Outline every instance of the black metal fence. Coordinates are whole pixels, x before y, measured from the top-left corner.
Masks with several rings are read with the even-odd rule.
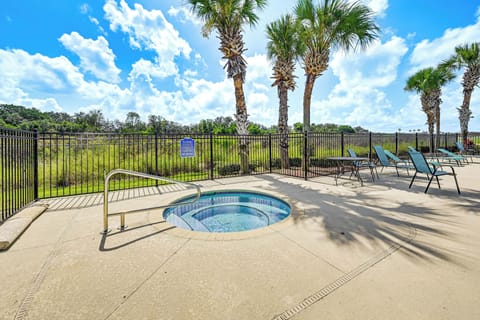
[[[5,129],[1,129],[1,144],[2,158],[0,163],[2,175],[2,220],[6,219],[23,206],[36,199],[92,193],[103,191],[104,175],[111,170],[120,168],[158,175],[181,181],[196,181],[236,176],[241,175],[239,149],[241,140],[248,140],[249,162],[249,175],[275,173],[308,179],[312,177],[331,174],[334,170],[334,164],[327,158],[346,155],[348,147],[354,149],[358,155],[372,157],[374,145],[378,144],[397,154],[406,156],[408,145],[427,153],[434,138],[428,134],[414,133],[360,133],[356,134],[312,133],[289,134],[285,140],[277,134],[240,136],[232,135],[192,134],[158,135],[98,133],[63,134],[53,133],[39,135],[35,133]],[[110,190],[116,190],[159,185],[157,181],[119,175],[114,177],[110,183]],[[181,157],[182,140],[187,137],[192,138],[195,142],[195,155],[191,157]],[[452,148],[460,138],[458,134],[444,134],[441,138],[441,147]],[[286,166],[281,164],[281,148],[282,140],[288,144],[288,161]],[[303,159],[309,159],[308,163],[302,163]]]
[[[1,195],[0,193],[1,211],[0,222],[5,220],[21,208],[38,198],[38,184],[36,180],[38,176],[37,167],[37,138],[35,133],[17,130],[6,129],[0,128],[0,154],[1,152],[0,167],[1,177],[0,181]]]

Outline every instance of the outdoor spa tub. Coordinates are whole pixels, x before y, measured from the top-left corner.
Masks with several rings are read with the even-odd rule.
[[[174,206],[165,210],[163,214],[164,219],[171,224],[184,229],[203,232],[232,232],[245,231],[265,227],[281,221],[289,216],[291,212],[291,206],[286,202],[276,197],[267,194],[249,191],[239,191],[230,190],[224,191],[204,192],[196,202],[186,205]],[[172,204],[189,201],[195,198],[195,196],[190,196],[179,199]]]

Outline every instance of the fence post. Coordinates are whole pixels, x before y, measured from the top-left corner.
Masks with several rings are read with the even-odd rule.
[[[432,132],[432,134],[430,134],[430,150],[431,152],[435,152],[435,136]]]
[[[308,131],[305,131],[304,136],[304,174],[304,179],[307,180],[308,174],[308,158],[307,160],[308,152]]]
[[[272,172],[272,136],[270,132],[269,134],[269,170],[271,174]]]
[[[372,157],[372,132],[369,132],[369,151],[368,158],[369,156],[369,161],[371,161]]]
[[[213,146],[213,135],[211,131],[209,136],[210,142],[210,179],[213,180],[214,178],[214,163]]]
[[[445,133],[445,141],[444,139],[445,143],[445,149],[448,149],[448,133]]]
[[[343,158],[344,154],[344,146],[345,148],[344,141],[344,133],[342,130],[341,135],[341,155]]]
[[[399,143],[399,134],[397,131],[395,134],[395,154],[398,155]]]
[[[420,151],[418,145],[418,133],[415,133],[415,149],[418,151]]]
[[[34,164],[33,162],[33,167],[34,173],[33,171],[34,177],[34,200],[38,200],[39,183],[38,170],[38,130],[34,130],[34,135],[33,133],[34,139],[33,148],[34,148],[33,152],[34,152],[33,158]]]
[[[158,159],[158,133],[159,132],[155,131],[155,137],[154,135],[155,141],[155,172],[157,176],[159,176]],[[158,180],[156,180],[156,187],[158,187]]]

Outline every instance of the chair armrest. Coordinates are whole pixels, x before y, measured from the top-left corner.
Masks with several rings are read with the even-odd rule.
[[[456,175],[455,171],[453,166],[449,165],[439,165],[441,166],[437,167],[434,166],[435,170],[434,168],[434,174],[437,170],[438,172],[439,167],[443,172],[444,171],[443,167],[446,166],[444,167],[449,167],[451,169],[452,173],[450,174],[455,175]]]

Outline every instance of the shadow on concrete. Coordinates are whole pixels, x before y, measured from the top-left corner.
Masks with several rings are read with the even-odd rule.
[[[127,241],[127,242],[109,247],[106,247],[107,239],[109,238],[111,239],[117,236],[130,233],[131,232],[137,230],[154,226],[160,224],[164,224],[166,221],[160,221],[130,228],[128,228],[122,231],[118,231],[106,234],[102,234],[102,237],[100,241],[99,247],[99,251],[105,252],[110,251],[116,250],[127,246],[137,242],[162,233],[169,230],[176,228],[175,226],[169,226],[162,229],[154,232],[149,233]]]
[[[67,196],[58,198],[41,199],[39,203],[45,203],[49,205],[49,211],[53,211],[73,209],[86,208],[103,205],[103,193],[95,193],[91,194]],[[171,185],[164,185],[148,187],[143,187],[131,189],[111,191],[109,193],[109,203],[113,203],[128,200],[165,194],[181,191],[188,190],[189,188],[179,185],[169,184]]]
[[[413,228],[418,232],[445,239],[449,238],[449,232],[442,229],[442,224],[450,224],[455,223],[450,213],[446,212],[439,213],[439,209],[433,210],[429,205],[436,197],[453,201],[466,208],[474,209],[479,207],[478,193],[466,190],[459,198],[455,190],[442,190],[431,199],[420,205],[413,202],[394,199],[389,200],[382,197],[377,197],[368,186],[349,189],[344,195],[336,195],[314,190],[300,179],[282,177],[264,176],[263,179],[271,182],[271,187],[281,193],[288,195],[295,194],[295,198],[291,198],[293,203],[301,203],[304,208],[302,214],[293,216],[294,223],[318,224],[319,230],[324,229],[327,233],[330,240],[340,245],[359,244],[358,235],[371,241],[388,245],[395,243],[404,243],[403,248],[400,252],[413,259],[432,261],[432,257],[452,262],[455,252],[440,248],[434,243],[427,243],[413,240],[408,237],[408,229]],[[408,190],[409,179],[394,181],[395,189]],[[374,188],[390,187],[387,181],[375,183]],[[335,185],[326,187],[335,189]],[[302,191],[298,192],[300,186]]]

